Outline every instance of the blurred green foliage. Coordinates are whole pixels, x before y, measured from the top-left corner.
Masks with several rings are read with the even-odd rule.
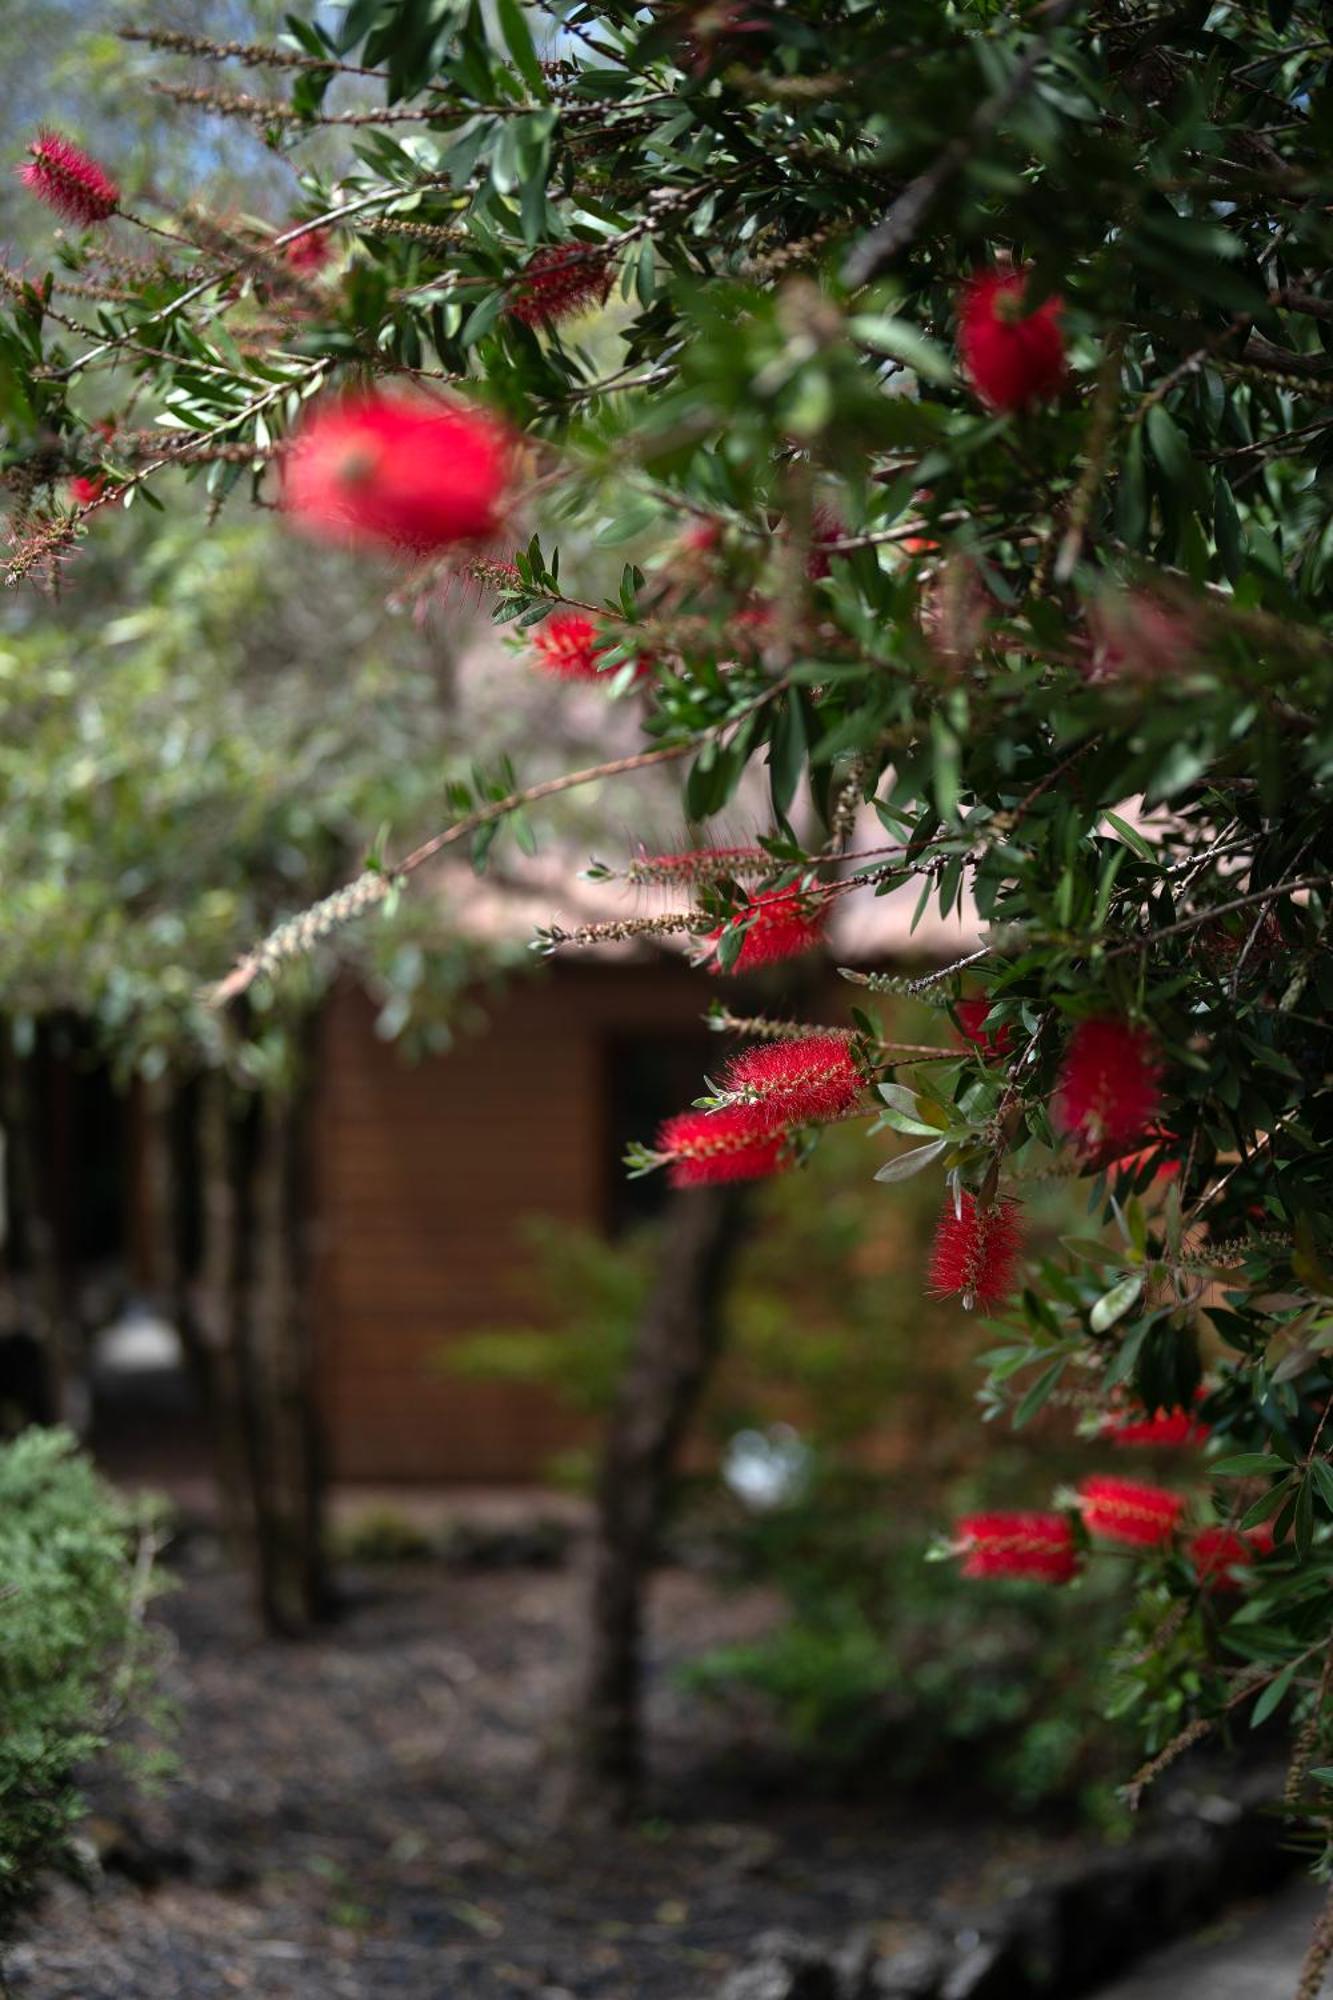
[[[0,1841],[0,1922],[31,1889],[38,1871],[64,1857],[83,1810],[78,1788],[80,1769],[118,1740],[127,1711],[135,1715],[140,1740],[126,1749],[132,1768],[146,1775],[158,1760],[141,1736],[147,1718],[162,1719],[151,1693],[157,1644],[143,1613],[158,1584],[152,1563],[157,1535],[150,1517],[138,1513],[104,1486],[66,1432],[33,1428],[0,1448]]]

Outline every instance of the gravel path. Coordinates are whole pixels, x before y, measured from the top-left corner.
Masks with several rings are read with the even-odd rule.
[[[100,1785],[89,1829],[105,1870],[92,1890],[57,1882],[3,1958],[12,2000],[499,2000],[705,2000],[762,1932],[784,1926],[834,1946],[860,1925],[892,1935],[940,1898],[971,1906],[1045,1864],[1053,1843],[871,1794],[858,1802],[794,1791],[756,1758],[728,1777],[721,1755],[729,1734],[675,1684],[674,1665],[709,1645],[754,1637],[775,1615],[768,1600],[721,1595],[701,1577],[667,1571],[654,1587],[651,1709],[660,1776],[646,1818],[611,1835],[565,1829],[550,1785],[574,1688],[583,1586],[577,1568],[461,1575],[428,1564],[362,1575],[343,1621],[303,1645],[256,1639],[235,1578],[194,1575],[162,1608],[175,1637],[166,1690],[180,1713],[179,1774],[156,1800]]]

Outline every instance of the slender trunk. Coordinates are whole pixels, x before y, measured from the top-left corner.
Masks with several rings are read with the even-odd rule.
[[[306,1298],[308,1285],[307,1106],[303,1090],[290,1095],[271,1095],[260,1104],[253,1186],[251,1295],[248,1312],[256,1426],[263,1459],[262,1531],[257,1554],[261,1611],[267,1628],[295,1637],[306,1630],[329,1610],[323,1555],[322,1485],[316,1384]]]
[[[224,1076],[213,1072],[202,1080],[198,1140],[204,1195],[203,1253],[194,1322],[203,1354],[225,1515],[239,1554],[249,1568],[259,1617],[267,1631],[300,1637],[330,1609],[323,1553],[322,1476],[316,1382],[307,1306],[309,1206],[309,1105],[306,1085],[239,1102]]]
[[[575,1792],[580,1802],[623,1812],[630,1807],[642,1776],[641,1643],[645,1579],[658,1550],[680,1444],[721,1347],[721,1294],[743,1234],[745,1189],[718,1187],[677,1194],[668,1212],[655,1284],[646,1305],[606,1432],[598,1493],[590,1611],[590,1656],[576,1743]]]
[[[239,1245],[240,1169],[239,1137],[232,1113],[232,1089],[224,1073],[215,1070],[204,1075],[199,1084],[197,1140],[202,1206],[202,1247],[198,1277],[185,1315],[212,1439],[225,1537],[234,1560],[250,1562],[257,1534],[243,1382]]]
[[[15,1288],[26,1295],[34,1333],[42,1353],[46,1408],[52,1418],[82,1432],[87,1423],[87,1395],[68,1254],[52,1197],[55,1170],[68,1162],[53,1162],[40,1136],[53,1140],[50,1110],[43,1087],[43,1053],[51,1060],[49,1037],[42,1036],[35,1051],[20,1057],[7,1034],[3,1039],[0,1111],[6,1132],[11,1271],[25,1264],[26,1283]],[[58,1137],[65,1137],[63,1118]]]

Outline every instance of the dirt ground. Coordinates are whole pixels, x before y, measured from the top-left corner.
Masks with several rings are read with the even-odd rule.
[[[106,1866],[93,1888],[58,1881],[5,1956],[13,2000],[382,2000],[497,2000],[536,1995],[603,2000],[707,2000],[760,1932],[777,1926],[832,1940],[872,1924],[890,1941],[942,1900],[960,1913],[1040,1868],[1042,1843],[895,1802],[823,1800],[753,1748],[748,1763],[725,1755],[722,1726],[673,1684],[673,1667],[711,1644],[754,1635],[774,1614],[761,1597],[721,1595],[700,1577],[669,1569],[653,1590],[651,1710],[656,1774],[644,1817],[623,1832],[570,1834],[559,1818],[559,1739],[575,1682],[581,1581],[577,1566],[463,1573],[431,1563],[353,1574],[343,1619],[317,1640],[293,1646],[257,1639],[236,1577],[195,1569],[160,1609],[173,1640],[165,1687],[178,1712],[178,1775],[148,1803],[99,1782],[92,1833]]]

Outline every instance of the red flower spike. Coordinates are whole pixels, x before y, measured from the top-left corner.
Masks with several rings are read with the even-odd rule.
[[[312,228],[293,238],[283,246],[283,258],[289,268],[298,275],[312,277],[324,270],[332,260],[334,254],[331,236],[326,229]]]
[[[105,221],[118,210],[122,195],[116,182],[93,158],[69,141],[52,131],[44,130],[27,147],[29,158],[19,171],[20,178],[30,191],[70,222],[86,227]]]
[[[750,875],[771,871],[773,858],[760,847],[707,848],[654,856],[642,855],[629,864],[627,878],[637,883],[673,883],[715,882],[739,875]]]
[[[806,572],[810,581],[819,581],[830,576],[832,561],[828,546],[847,537],[847,527],[833,508],[821,504],[814,509],[811,524],[811,545],[807,555]]]
[[[956,1547],[963,1558],[961,1574],[971,1578],[1024,1578],[1055,1584],[1070,1582],[1080,1568],[1080,1557],[1069,1518],[1055,1513],[1017,1512],[982,1514],[961,1518],[955,1529]]]
[[[102,476],[76,475],[68,481],[68,494],[72,504],[85,507],[91,506],[101,499],[106,487],[106,479]]]
[[[1090,1534],[1129,1547],[1155,1547],[1169,1540],[1176,1527],[1185,1504],[1179,1495],[1159,1487],[1106,1475],[1095,1475],[1085,1479],[1077,1489],[1085,1523]]]
[[[666,1121],[657,1135],[656,1150],[668,1157],[668,1178],[673,1189],[771,1177],[787,1167],[786,1134],[763,1111],[742,1105],[713,1112],[684,1112]]]
[[[417,394],[392,397],[370,391],[321,400],[310,407],[282,463],[282,506],[297,525],[317,538],[341,543],[381,545],[405,554],[427,555],[495,533],[509,470],[509,441],[497,422],[479,411]]]
[[[911,536],[904,539],[899,545],[904,553],[912,556],[937,552],[941,544],[927,536]],[[913,497],[913,505],[922,509],[934,499],[933,489],[922,488]]]
[[[1080,1023],[1072,1034],[1062,1067],[1054,1110],[1056,1126],[1085,1152],[1109,1144],[1121,1145],[1142,1139],[1159,1109],[1161,1067],[1150,1034],[1115,1018],[1097,1018]]]
[[[708,934],[703,960],[715,971],[722,970],[716,947],[726,930],[744,923],[745,927],[738,955],[728,969],[737,974],[795,957],[817,946],[823,939],[827,918],[827,905],[809,892],[795,887],[760,893],[750,900],[730,923]]]
[[[1058,297],[1048,298],[1030,315],[1022,311],[1028,273],[985,272],[974,277],[965,290],[960,315],[959,349],[964,369],[982,401],[995,411],[1014,412],[1046,399],[1059,389],[1065,376],[1065,344],[1061,328],[1062,302]]]
[[[1101,1433],[1115,1445],[1123,1447],[1140,1446],[1175,1448],[1203,1444],[1211,1434],[1211,1427],[1200,1422],[1189,1409],[1178,1407],[1168,1410],[1159,1410],[1150,1415],[1133,1413],[1108,1416],[1103,1423]]]
[[[734,1057],[723,1074],[723,1086],[728,1093],[742,1094],[772,1122],[783,1124],[830,1120],[853,1107],[865,1084],[845,1037],[830,1033],[805,1036],[794,1040],[760,1045]]]
[[[534,664],[543,672],[554,678],[565,680],[589,680],[598,678],[598,654],[605,644],[592,620],[580,613],[555,613],[544,621],[534,635]]]
[[[973,1195],[965,1192],[961,1197],[961,1207],[947,1199],[938,1224],[931,1258],[929,1290],[935,1297],[960,1297],[965,1309],[990,1313],[1000,1308],[1012,1289],[1022,1233],[1019,1202],[1005,1197],[982,1210]]]
[[[1200,639],[1198,620],[1187,611],[1173,607],[1149,591],[1140,591],[1103,599],[1088,610],[1088,626],[1093,645],[1086,676],[1095,683],[1123,679],[1144,683],[1172,678],[1186,671],[1195,659]]]
[[[1204,1590],[1215,1592],[1231,1591],[1240,1587],[1234,1571],[1252,1565],[1256,1557],[1272,1553],[1274,1542],[1272,1526],[1266,1523],[1244,1532],[1221,1526],[1204,1527],[1189,1540],[1186,1553],[1197,1581]]]
[[[576,243],[551,245],[537,251],[519,276],[507,309],[510,316],[530,327],[555,324],[605,302],[612,282],[609,257],[603,249]]]
[[[957,1001],[953,1007],[960,1036],[986,1056],[1002,1057],[1011,1052],[1013,1040],[1011,1027],[1005,1023],[991,1032],[984,1027],[991,1009],[991,1001],[982,995]]]

